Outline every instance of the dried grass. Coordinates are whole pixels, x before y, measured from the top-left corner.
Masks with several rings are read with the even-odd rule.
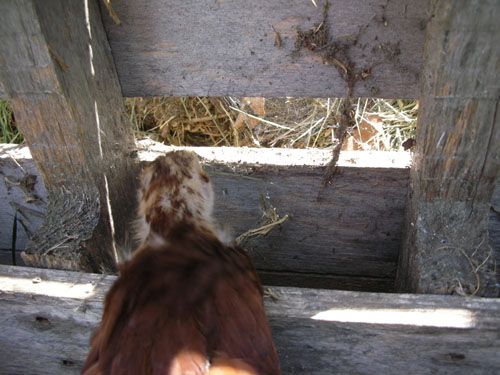
[[[251,229],[240,235],[235,240],[237,244],[243,247],[253,238],[265,236],[273,229],[278,226],[290,219],[290,215],[287,214],[280,218],[280,216],[277,211],[275,207],[271,204],[269,195],[265,197],[260,193],[259,207],[262,213],[262,216],[258,227]]]
[[[177,146],[235,146],[305,148],[312,147],[330,149],[337,145],[336,131],[338,127],[338,115],[344,100],[331,98],[276,98],[266,99],[263,113],[256,113],[253,106],[245,105],[248,98],[220,97],[167,97],[163,98],[126,98],[125,103],[130,120],[138,137],[148,136],[158,141]],[[355,125],[348,130],[349,136],[343,149],[358,150],[403,150],[403,143],[408,139],[414,137],[418,108],[417,101],[403,100],[359,99],[354,101],[351,110]]]
[[[10,104],[7,100],[0,100],[0,143],[13,143],[20,144],[25,142],[22,135],[16,126],[13,113],[12,108]]]
[[[167,144],[182,146],[240,146],[259,147],[304,148],[313,147],[327,149],[333,148],[337,142],[338,115],[342,104],[342,99],[328,98],[276,98],[266,99],[264,109],[256,112],[252,106],[246,105],[246,98],[223,97],[161,97],[159,98],[128,98],[124,99],[128,117],[138,138],[149,137]],[[352,106],[351,111],[355,124],[348,132],[350,136],[342,149],[361,150],[403,150],[403,143],[408,139],[414,137],[418,108],[417,101],[403,100],[357,99]],[[9,101],[1,100],[0,105],[0,142],[5,143],[23,143],[22,135],[16,128]]]

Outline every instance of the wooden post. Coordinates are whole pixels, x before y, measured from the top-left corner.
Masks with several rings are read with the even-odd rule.
[[[17,123],[20,127],[48,191],[48,198],[45,222],[33,237],[22,257],[28,264],[53,268],[93,270],[112,270],[121,250],[126,246],[128,227],[133,216],[136,167],[133,136],[124,115],[121,92],[106,36],[103,29],[98,5],[95,0],[52,0],[43,2],[31,0],[1,0],[0,5],[0,39],[1,59],[0,76],[3,89],[11,99]]]
[[[410,180],[410,190],[402,252],[399,267],[398,284],[403,290],[421,293],[454,294],[496,296],[500,289],[495,276],[495,264],[491,247],[488,243],[488,212],[493,191],[500,172],[500,86],[498,78],[500,63],[500,30],[498,1],[433,0],[431,16],[428,24],[425,51],[416,150]]]

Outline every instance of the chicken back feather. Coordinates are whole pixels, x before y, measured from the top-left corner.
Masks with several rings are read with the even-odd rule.
[[[83,375],[151,375],[280,375],[278,359],[263,305],[262,288],[251,261],[244,250],[235,245],[225,244],[219,239],[212,216],[213,192],[209,178],[202,169],[195,154],[185,151],[176,151],[157,158],[142,173],[139,194],[137,233],[141,245],[130,261],[121,266],[120,275],[106,295],[101,323],[91,338],[90,351],[82,369]]]

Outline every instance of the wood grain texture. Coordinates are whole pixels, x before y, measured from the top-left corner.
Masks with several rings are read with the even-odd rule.
[[[330,156],[329,152],[306,150],[214,148],[188,148],[198,154],[211,171],[210,176],[215,187],[215,219],[235,237],[257,226],[262,215],[259,205],[259,195],[268,196],[280,215],[292,214],[292,218],[267,236],[247,244],[256,263],[260,277],[267,284],[274,285],[385,292],[394,290],[394,274],[400,249],[409,174],[407,154],[393,153],[342,152],[339,162],[347,172],[337,177],[334,185],[327,189],[323,202],[315,201],[322,174],[322,165],[326,164]],[[6,250],[10,248],[13,209],[9,203],[13,200],[28,207],[37,208],[34,204],[25,204],[20,188],[8,186],[8,195],[0,195],[0,212],[5,213],[5,220],[0,223],[0,242]],[[8,147],[10,153],[5,152],[6,157],[0,169],[10,176],[17,176],[18,168],[8,155],[26,156],[17,159],[25,169],[37,171],[24,148]],[[490,245],[500,265],[500,216],[490,209],[489,222]],[[157,143],[140,141],[138,160],[151,160],[172,148]],[[500,206],[500,182],[498,180],[492,203]],[[18,227],[19,245],[27,242],[24,231]],[[282,165],[257,165],[258,159],[263,163],[281,163]],[[366,167],[371,164],[378,165],[379,169]],[[294,162],[300,164],[292,167],[285,166]],[[34,225],[29,227],[32,232],[39,227]],[[27,214],[28,219],[32,221],[37,218]]]
[[[496,264],[500,266],[500,179],[499,179],[495,188],[492,199],[490,209],[488,215],[488,225],[489,243],[493,250],[493,253],[495,257]],[[500,282],[500,267],[497,266],[496,274],[498,282]]]
[[[19,266],[27,266],[24,262],[21,257],[21,252],[17,251],[15,256],[16,260],[16,264],[13,264],[12,257],[12,250],[10,249],[0,249],[0,264],[4,265]]]
[[[24,250],[33,234],[41,226],[45,214],[47,193],[36,166],[27,147],[14,145],[0,145],[0,199],[1,203],[0,216],[0,249],[12,249],[12,243],[14,218],[17,210],[17,233],[15,246],[16,250]]]
[[[19,1],[2,1],[0,5],[0,30],[2,63],[0,67],[0,75],[3,87],[11,98],[17,125],[22,131],[48,191],[45,221],[33,237],[24,254],[25,261],[31,264],[57,268],[97,270],[102,267],[110,269],[114,268],[114,248],[118,248],[125,242],[129,221],[133,212],[134,180],[136,162],[127,155],[134,148],[133,137],[123,112],[123,104],[118,81],[96,1],[65,1],[53,0],[45,2],[23,0]]]
[[[103,18],[124,96],[175,96],[198,95],[204,96],[333,97],[346,96],[345,84],[333,66],[324,64],[320,56],[310,52],[294,53],[297,29],[306,31],[322,21],[323,0],[316,0],[317,7],[310,1],[299,0],[251,1],[240,0],[226,1],[207,1],[115,0],[112,6],[122,24],[117,26],[101,3]],[[371,77],[356,85],[353,95],[360,97],[417,98],[419,76],[427,17],[426,11],[428,2],[424,0],[412,1],[352,1],[330,0],[328,19],[331,37],[342,42],[353,41],[360,28],[366,25],[356,45],[349,49],[348,56],[358,70],[371,69]],[[276,31],[281,37],[281,47],[275,45]]]
[[[408,168],[388,168],[389,165],[406,165],[406,156],[395,153],[381,153],[348,152],[341,157],[342,173],[326,191],[319,203],[316,199],[324,170],[322,166],[297,166],[257,165],[253,156],[259,156],[258,150],[230,148],[189,148],[200,154],[214,186],[216,220],[233,238],[253,228],[259,227],[262,214],[260,203],[261,197],[267,197],[280,216],[290,215],[291,219],[273,230],[266,236],[245,243],[261,276],[266,281],[279,285],[286,285],[374,291],[392,291],[401,237],[401,227],[406,199]],[[329,154],[318,151],[319,158],[310,151],[292,152],[290,158],[285,150],[265,150],[265,161],[269,163],[295,160],[302,164],[315,163],[324,156],[323,166],[328,162]],[[171,149],[165,145],[144,143],[140,148],[139,159],[151,160]],[[367,159],[377,160],[386,168],[360,168],[355,165],[367,165]],[[6,232],[2,240],[8,249],[11,236]],[[13,199],[12,194],[0,198],[8,202]],[[8,216],[4,224],[11,229],[11,223]],[[234,161],[223,164],[224,159]],[[24,233],[18,229],[20,237]]]
[[[498,5],[497,1],[458,1],[432,0],[432,19],[428,25],[422,84],[422,95],[417,130],[417,144],[411,176],[409,209],[405,225],[405,239],[400,265],[400,283],[406,290],[421,293],[460,293],[496,296],[500,293],[500,285],[495,275],[495,258],[488,243],[488,216],[492,196],[500,174],[500,88],[497,77],[500,58],[500,45],[491,41],[500,39],[500,30]]]
[[[397,261],[401,237],[401,218],[404,213],[408,170],[339,168],[342,174],[326,192],[320,202],[316,200],[318,188],[321,184],[324,168],[249,168],[244,175],[251,178],[237,184],[242,171],[234,168],[224,171],[231,174],[217,174],[220,170],[207,169],[210,176],[214,176],[214,188],[218,193],[215,211],[220,223],[230,223],[237,234],[258,226],[262,213],[259,207],[260,197],[269,197],[269,202],[281,216],[290,215],[290,219],[264,237],[257,238],[245,244],[250,253],[257,268],[263,270],[306,272],[326,274],[388,278],[395,277]]]
[[[283,373],[288,375],[308,373],[312,375],[341,374],[465,374],[494,374],[500,371],[498,352],[500,348],[500,300],[494,299],[423,295],[383,294],[272,287],[280,300],[264,299]],[[0,266],[0,328],[3,333],[0,337],[0,373],[13,374],[78,374],[88,350],[88,339],[101,318],[103,297],[116,277],[53,270]]]

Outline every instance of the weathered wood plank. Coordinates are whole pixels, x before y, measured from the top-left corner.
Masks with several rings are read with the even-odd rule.
[[[401,225],[405,204],[408,174],[408,155],[403,153],[376,153],[348,152],[342,153],[340,163],[343,173],[325,193],[319,203],[316,199],[324,168],[330,157],[329,151],[292,150],[266,150],[227,148],[191,148],[204,158],[205,167],[212,179],[216,195],[215,214],[217,221],[235,237],[259,225],[262,214],[260,206],[261,196],[269,198],[269,202],[281,216],[291,215],[291,219],[264,237],[245,243],[263,279],[278,285],[286,285],[376,291],[392,291],[394,281],[401,234]],[[143,142],[140,146],[139,160],[151,160],[172,148],[157,143]],[[359,168],[355,166],[370,164],[380,168]],[[5,248],[9,248],[10,234],[6,233]],[[9,161],[12,168],[16,168],[15,163],[8,157],[4,166]],[[11,228],[11,219],[5,222],[6,227]],[[258,166],[258,160],[264,160],[263,165]],[[7,155],[15,155],[11,149]],[[19,227],[18,234],[24,234]],[[401,168],[388,168],[397,165]],[[13,215],[12,207],[8,212]]]
[[[293,218],[273,233],[249,244],[261,277],[266,283],[274,285],[312,287],[383,292],[393,291],[394,273],[397,260],[407,188],[409,154],[400,153],[389,154],[383,153],[342,152],[339,162],[342,168],[354,170],[338,177],[336,185],[326,191],[326,199],[320,203],[314,202],[322,171],[321,166],[326,164],[331,156],[329,151],[305,150],[210,148],[189,148],[199,154],[211,170],[211,176],[216,191],[216,217],[235,237],[257,226],[261,214],[258,203],[260,194],[269,194],[271,202],[281,215],[293,213]],[[0,212],[5,213],[6,221],[0,221],[0,242],[5,249],[10,248],[13,208],[5,204],[18,196],[21,200],[16,202],[34,208],[39,207],[24,203],[23,194],[11,195],[20,189],[14,185],[7,196],[0,195]],[[14,147],[4,146],[11,151],[0,152],[0,171],[5,171],[5,175],[16,176],[18,168],[9,155],[18,157],[18,162],[27,170],[35,169],[28,153]],[[500,265],[500,216],[490,209],[489,231],[492,249]],[[156,156],[171,148],[149,141],[140,141],[138,156],[139,160],[153,160]],[[500,181],[497,181],[493,204],[500,206]],[[379,226],[374,232],[373,227],[363,227],[367,217]],[[22,228],[18,228],[19,243],[26,242]],[[384,228],[388,230],[389,236],[376,234]],[[382,168],[383,173],[375,172],[370,165]],[[293,170],[298,170],[298,178],[293,178]],[[340,250],[335,253],[331,252],[333,246]],[[37,230],[37,226],[29,226],[31,231]],[[308,236],[312,236],[303,241],[298,240]],[[392,276],[386,277],[387,269]],[[28,220],[34,219],[27,213]],[[329,215],[321,216],[327,210]],[[256,166],[260,159],[261,166]],[[335,186],[340,186],[337,192]]]
[[[500,58],[500,44],[492,42],[500,39],[499,9],[497,1],[464,1],[432,0],[432,19],[428,26],[423,72],[422,93],[417,130],[417,141],[411,177],[411,197],[405,225],[406,234],[401,258],[399,283],[405,290],[422,293],[462,293],[495,296],[500,293],[500,285],[496,279],[494,256],[488,242],[488,215],[493,192],[500,173],[500,90],[497,77]]]
[[[387,278],[394,278],[401,239],[401,223],[398,219],[403,216],[406,202],[405,197],[401,192],[406,190],[408,171],[394,169],[390,175],[386,169],[370,169],[340,168],[342,174],[318,203],[317,198],[318,188],[321,184],[324,168],[309,169],[298,167],[277,169],[273,168],[257,168],[247,171],[245,175],[252,178],[236,185],[240,178],[238,168],[237,175],[218,175],[213,185],[220,193],[215,211],[221,223],[231,223],[239,233],[257,226],[262,213],[259,206],[260,196],[269,197],[269,201],[281,216],[287,214],[291,216],[290,220],[264,237],[258,238],[246,244],[256,266],[262,270],[305,272],[327,274]],[[210,176],[221,171],[208,169]],[[233,172],[228,168],[225,172]]]
[[[500,300],[446,296],[362,293],[293,288],[271,287],[281,297],[276,301],[266,297],[265,304],[284,375],[299,374],[323,375],[338,374],[467,374],[494,374],[500,371],[498,356],[500,348]],[[104,295],[115,278],[110,276],[28,268],[0,266],[0,371],[7,374],[77,374],[87,353],[90,334],[100,320]]]
[[[7,0],[0,2],[0,54],[2,58],[0,73],[2,85],[11,98],[17,125],[22,131],[48,191],[47,208],[44,222],[29,244],[23,256],[27,263],[56,268],[98,270],[102,268],[113,269],[117,251],[126,241],[129,221],[133,212],[135,161],[129,155],[134,147],[132,132],[124,115],[120,88],[96,0],[73,1],[52,0],[43,2],[28,0]]]
[[[121,22],[119,26],[115,24],[102,3],[103,17],[124,96],[183,96],[190,95],[213,96],[255,96],[278,97],[290,96],[313,97],[345,97],[345,84],[333,66],[324,64],[319,56],[309,52],[294,53],[297,30],[307,30],[321,22],[323,1],[317,0],[317,7],[310,1],[299,0],[249,1],[242,0],[205,2],[194,0],[181,0],[165,2],[161,0],[114,0],[112,5]],[[371,76],[355,86],[353,95],[361,97],[418,98],[418,82],[424,42],[424,31],[428,16],[426,12],[428,2],[424,0],[412,1],[361,0],[351,1],[331,0],[327,18],[330,36],[349,46],[347,54],[358,70],[371,69]],[[276,45],[276,32],[281,36],[281,47]],[[358,42],[354,43],[355,36],[363,26]]]
[[[497,265],[500,265],[500,179],[499,179],[495,188],[492,199],[488,217],[488,225],[489,243],[493,250],[493,252],[497,266],[496,272],[497,280],[500,284],[500,267]]]
[[[43,221],[46,205],[46,190],[28,147],[12,145],[0,145],[0,199],[1,203],[0,216],[0,249],[12,249],[12,242],[14,218],[17,210],[17,232],[15,248],[21,250],[25,250],[30,238],[39,228]]]
[[[0,249],[0,264],[4,265],[19,266],[27,266],[24,262],[21,257],[21,252],[17,251],[16,250],[15,257],[16,262],[15,264],[13,263],[12,254],[12,250],[10,249]]]

